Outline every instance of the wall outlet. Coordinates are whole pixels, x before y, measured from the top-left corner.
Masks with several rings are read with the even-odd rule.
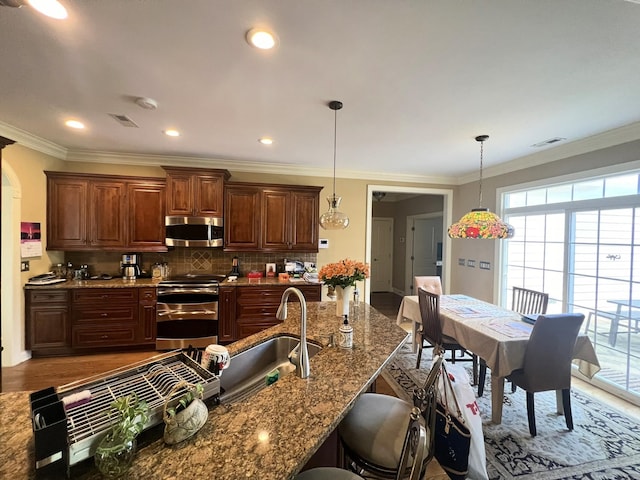
[[[480,261],[479,264],[479,268],[482,269],[486,270],[490,270],[490,262],[482,261]]]
[[[464,266],[465,264],[465,259],[463,258],[459,258],[458,261],[458,265],[460,266]]]
[[[475,260],[469,259],[467,261],[467,267],[475,268],[476,262]]]
[[[30,270],[30,268],[29,261],[27,260],[25,261],[21,261],[21,272],[26,272]]]

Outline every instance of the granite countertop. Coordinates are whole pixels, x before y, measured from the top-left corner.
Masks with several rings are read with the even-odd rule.
[[[160,439],[139,450],[127,478],[140,479],[210,478],[234,480],[241,479],[283,480],[293,478],[336,427],[361,393],[365,391],[408,338],[408,334],[387,317],[363,303],[351,322],[354,328],[354,348],[325,347],[310,359],[311,377],[302,380],[293,374],[287,375],[246,401],[237,404],[212,407],[206,424],[196,435],[177,445],[169,447]],[[5,414],[0,416],[0,428],[3,448],[0,452],[0,478],[35,478],[33,447],[28,392],[0,394],[0,406]],[[335,302],[309,302],[307,311],[308,315],[307,330],[309,340],[323,343],[327,334],[338,332],[341,321],[335,314]],[[289,306],[289,317],[284,323],[227,346],[232,355],[271,337],[283,334],[299,335],[299,305],[292,301]],[[78,478],[98,479],[101,475],[92,467]]]
[[[157,287],[161,280],[148,278],[139,278],[132,280],[127,280],[117,277],[107,280],[98,279],[94,280],[70,280],[63,282],[47,285],[31,285],[25,284],[24,289],[66,289],[89,288],[128,288]],[[277,277],[273,278],[251,278],[241,277],[234,281],[225,280],[219,284],[222,286],[236,286],[240,287],[253,286],[260,286],[281,285],[286,286],[309,285],[321,285],[314,283],[309,283],[302,279],[292,279],[288,281],[280,281]]]

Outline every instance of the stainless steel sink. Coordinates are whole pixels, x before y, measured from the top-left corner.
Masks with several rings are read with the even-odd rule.
[[[250,397],[267,386],[266,375],[278,368],[282,374],[296,370],[288,359],[289,353],[299,344],[299,338],[291,336],[278,336],[267,340],[249,349],[231,357],[230,366],[221,373],[221,394],[220,399],[222,404],[230,404],[238,402]],[[307,345],[310,358],[321,350],[320,346],[308,341]]]

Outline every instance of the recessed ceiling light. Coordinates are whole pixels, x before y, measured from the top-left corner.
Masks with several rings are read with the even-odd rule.
[[[177,137],[180,136],[180,132],[174,129],[168,129],[164,131],[165,135],[173,137]]]
[[[65,19],[68,15],[65,7],[56,0],[28,0],[29,5],[41,13],[52,18],[57,19]]]
[[[277,39],[276,35],[272,32],[266,29],[262,28],[253,28],[247,32],[246,37],[248,43],[253,46],[260,49],[271,49],[275,47],[277,43]]]
[[[85,127],[85,125],[81,122],[77,120],[67,120],[65,123],[65,125],[71,128],[78,129],[84,129]]]
[[[261,144],[266,145],[272,145],[273,143],[273,139],[268,137],[263,137],[258,140]]]

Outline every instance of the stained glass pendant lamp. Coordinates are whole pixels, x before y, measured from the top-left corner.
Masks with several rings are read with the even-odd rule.
[[[491,212],[486,208],[482,207],[482,180],[483,158],[483,143],[490,137],[487,135],[479,135],[474,139],[480,143],[480,170],[479,193],[479,207],[473,209],[462,217],[459,221],[451,225],[448,229],[449,238],[487,239],[504,239],[513,237],[514,233],[514,228],[510,225],[506,223],[497,215]]]
[[[330,109],[334,110],[334,142],[333,165],[333,191],[332,196],[326,198],[329,204],[329,210],[321,215],[319,222],[321,227],[327,230],[334,230],[345,229],[349,224],[349,219],[347,215],[339,211],[340,202],[343,199],[335,194],[336,173],[336,155],[337,121],[337,110],[341,109],[343,105],[341,101],[330,101],[328,105]]]

